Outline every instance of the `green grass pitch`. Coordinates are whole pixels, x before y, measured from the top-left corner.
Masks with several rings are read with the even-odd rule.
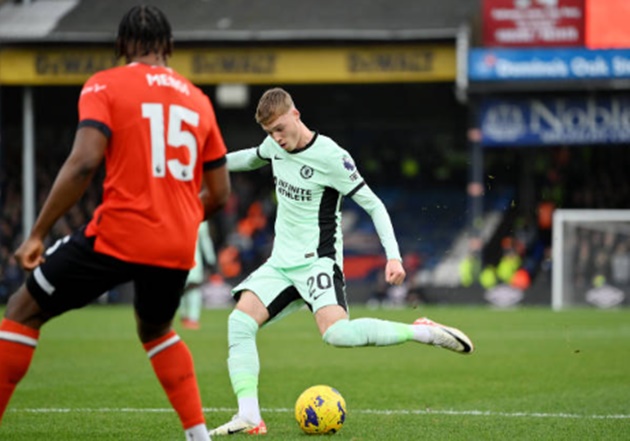
[[[298,395],[309,386],[323,383],[336,387],[346,399],[349,414],[344,427],[333,439],[358,440],[630,440],[630,310],[601,311],[587,308],[555,313],[546,308],[524,308],[504,311],[481,307],[458,306],[370,311],[356,306],[351,311],[354,318],[367,316],[409,322],[422,315],[461,328],[473,339],[477,351],[469,357],[412,342],[395,347],[346,349],[327,347],[321,340],[309,312],[303,310],[259,332],[258,338],[261,361],[260,398],[269,431],[267,440],[306,440],[310,437],[301,433],[293,418],[293,405]],[[83,310],[70,312],[44,326],[31,369],[16,391],[0,427],[1,441],[134,440],[184,440],[180,425],[154,375],[135,333],[132,310],[128,307],[91,306]],[[236,408],[227,373],[226,310],[204,311],[200,332],[176,328],[193,352],[209,427],[230,419]]]

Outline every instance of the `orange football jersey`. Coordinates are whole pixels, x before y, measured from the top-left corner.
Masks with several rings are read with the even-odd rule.
[[[84,84],[79,101],[79,127],[86,126],[96,127],[109,137],[105,158],[106,173],[103,185],[103,199],[86,228],[86,236],[95,238],[95,250],[125,261],[187,270],[194,265],[194,253],[199,223],[203,218],[203,208],[199,196],[204,168],[220,165],[225,161],[226,149],[211,103],[207,96],[185,78],[168,68],[132,63],[125,66],[109,69],[95,74]]]

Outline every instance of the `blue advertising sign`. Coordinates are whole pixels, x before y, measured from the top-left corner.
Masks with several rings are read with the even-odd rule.
[[[621,96],[566,98],[517,99],[513,100],[503,99],[486,99],[480,104],[479,121],[482,135],[481,144],[488,147],[509,146],[539,146],[563,144],[567,145],[621,143],[630,143],[630,94]]]
[[[588,79],[607,79],[630,78],[630,50],[622,49],[598,50],[591,50],[583,48],[561,48],[509,49],[484,49],[476,48],[470,50],[468,62],[468,75],[470,81],[506,81],[545,80]]]

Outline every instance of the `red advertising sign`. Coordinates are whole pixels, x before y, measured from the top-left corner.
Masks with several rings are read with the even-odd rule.
[[[506,47],[547,46],[582,46],[584,42],[584,0],[483,0],[483,46]]]
[[[630,48],[630,1],[626,0],[586,0],[586,10],[589,12],[586,16],[585,31],[585,46],[592,49]]]

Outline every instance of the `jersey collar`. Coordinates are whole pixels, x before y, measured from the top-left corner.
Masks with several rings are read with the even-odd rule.
[[[292,154],[296,154],[301,152],[304,151],[312,146],[315,142],[319,134],[319,132],[317,131],[313,131],[314,134],[310,142],[305,146],[301,148],[295,149],[292,151],[288,153]]]

